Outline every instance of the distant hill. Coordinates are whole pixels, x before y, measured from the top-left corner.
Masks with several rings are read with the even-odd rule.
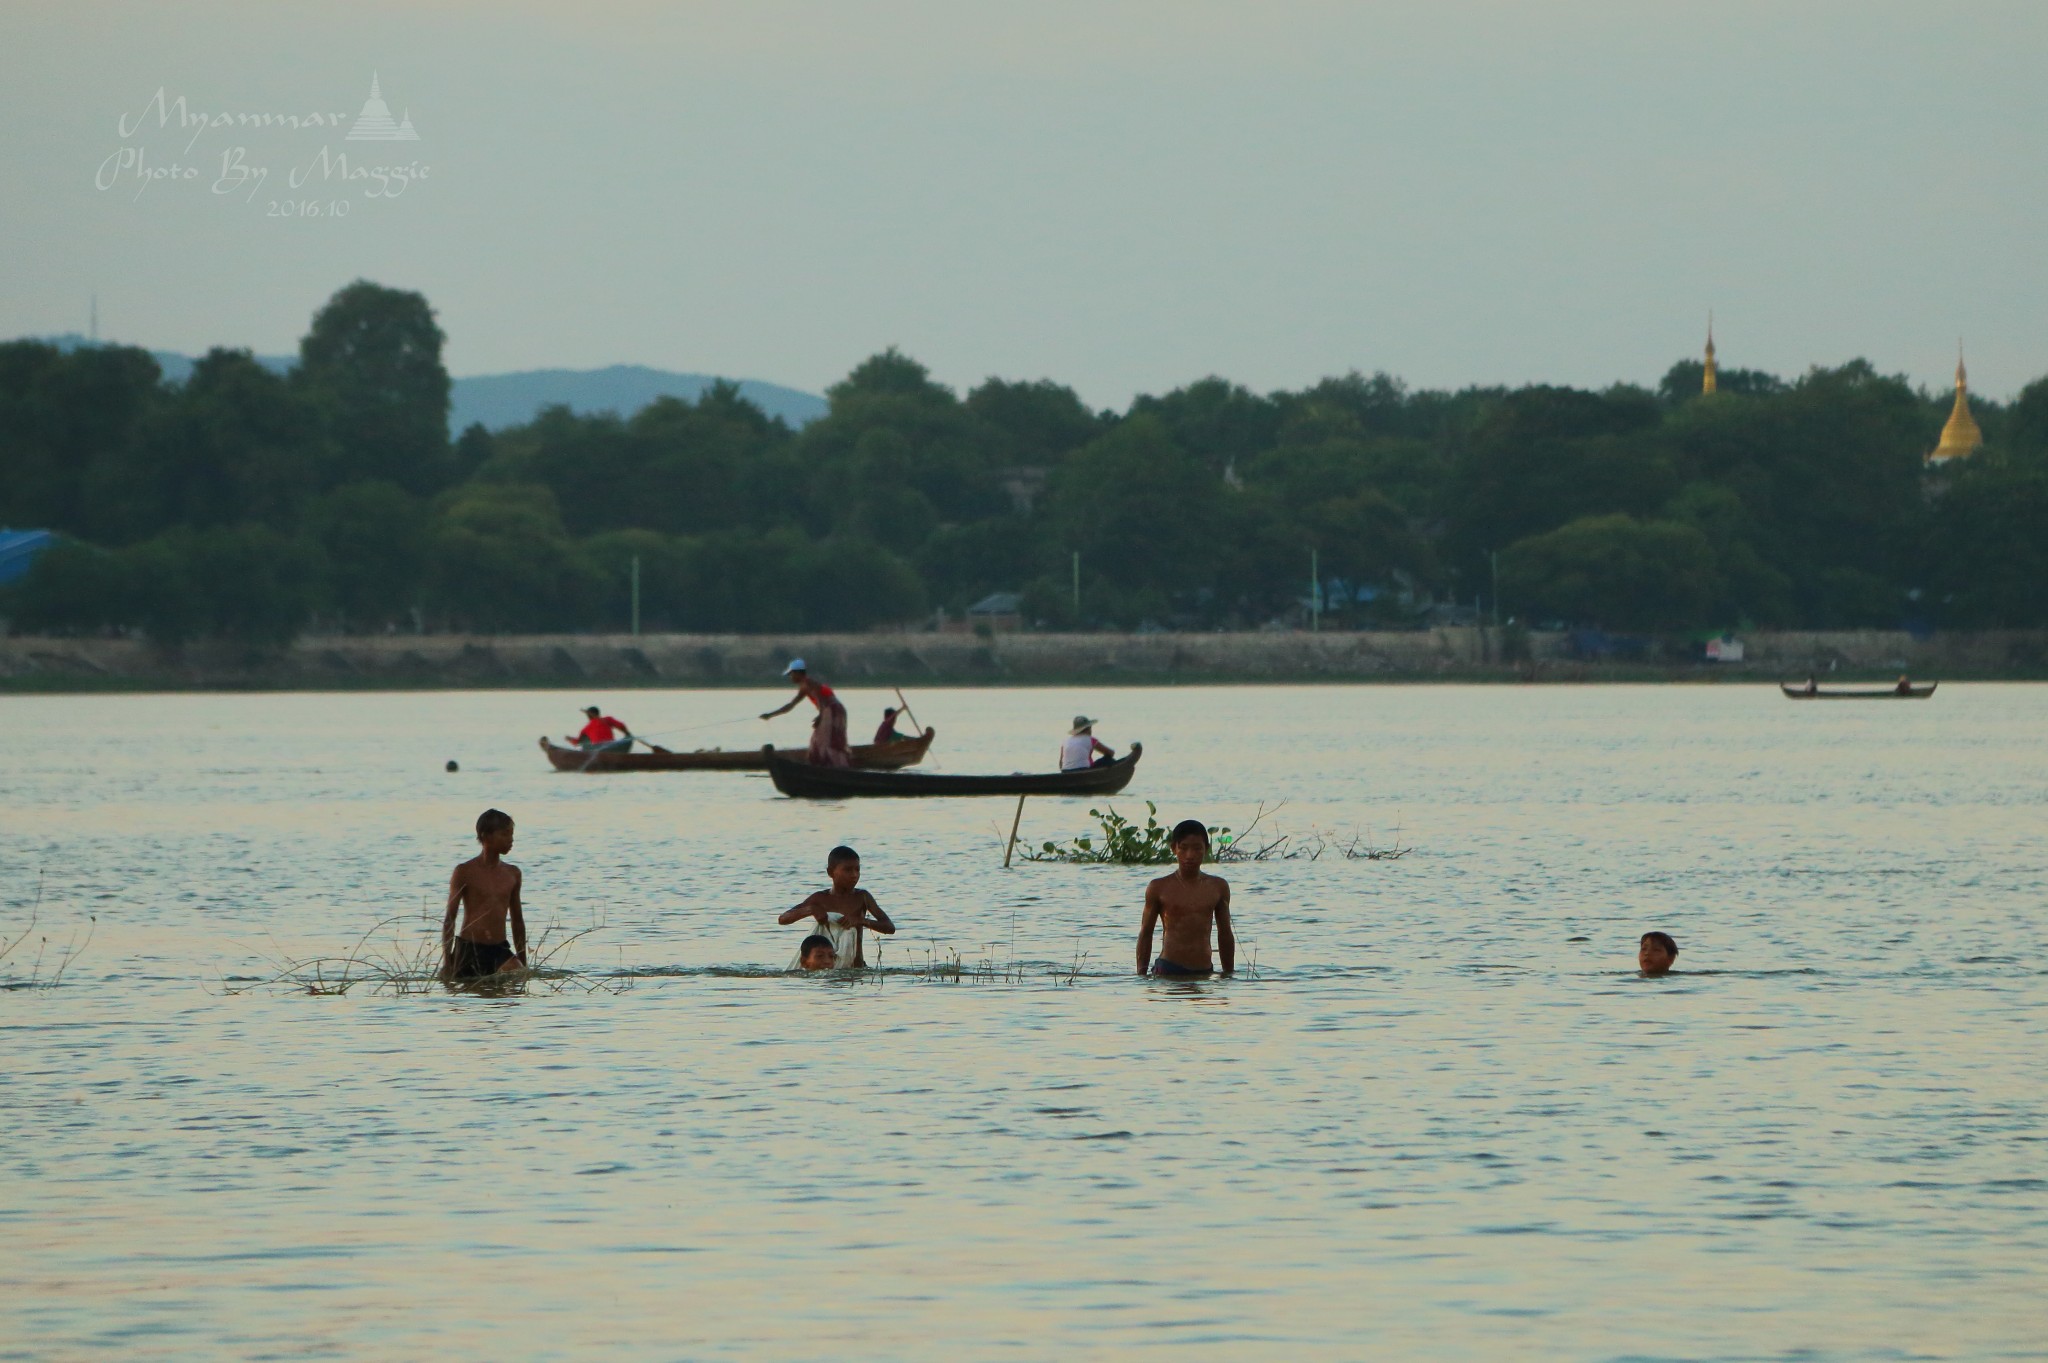
[[[561,404],[582,415],[608,411],[629,417],[659,397],[670,396],[693,401],[716,380],[715,376],[679,373],[632,365],[616,365],[594,370],[551,369],[455,378],[452,383],[450,427],[453,434],[479,422],[492,431],[525,423],[546,406]],[[757,380],[740,380],[741,395],[795,428],[826,414],[826,400],[812,394]],[[195,360],[181,353],[151,350],[167,381],[180,384],[190,376]],[[35,338],[69,351],[89,343],[87,338],[74,332],[62,335]],[[254,357],[264,366],[282,374],[297,364],[296,356],[260,356]]]
[[[545,406],[562,404],[581,414],[609,411],[629,416],[664,395],[693,401],[718,379],[702,374],[684,374],[631,365],[616,365],[594,370],[540,370],[462,378],[454,380],[450,425],[457,433],[476,421],[493,430],[525,423]],[[779,416],[794,429],[825,414],[827,402],[815,395],[752,379],[738,382],[740,394],[771,416]]]

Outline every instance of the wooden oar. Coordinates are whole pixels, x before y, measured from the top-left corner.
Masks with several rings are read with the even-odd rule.
[[[924,731],[924,727],[911,711],[900,687],[892,688],[899,701],[899,706],[902,712],[911,719],[913,723],[917,725],[920,737]]]

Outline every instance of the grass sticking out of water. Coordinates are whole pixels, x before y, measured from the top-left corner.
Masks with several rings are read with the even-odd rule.
[[[240,994],[267,989],[285,989],[314,996],[343,996],[353,991],[401,995],[425,994],[437,989],[487,994],[528,993],[536,987],[551,994],[570,991],[620,993],[631,987],[630,976],[599,977],[574,971],[559,961],[570,946],[600,929],[598,925],[568,932],[559,922],[550,922],[527,945],[528,968],[481,977],[447,978],[442,973],[442,946],[438,930],[420,931],[417,917],[409,914],[385,919],[369,928],[350,950],[341,955],[276,960],[274,974],[259,980],[223,985],[226,994]]]

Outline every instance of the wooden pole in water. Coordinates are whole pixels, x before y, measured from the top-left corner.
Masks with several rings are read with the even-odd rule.
[[[1021,816],[1026,796],[1020,793],[1012,828],[1006,848],[1004,866],[1005,870],[1010,868],[1018,831],[1021,821]]]

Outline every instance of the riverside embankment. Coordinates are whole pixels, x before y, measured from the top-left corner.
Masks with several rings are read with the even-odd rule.
[[[542,687],[758,686],[775,683],[789,658],[803,656],[823,675],[852,684],[1115,684],[1485,680],[1554,682],[1755,680],[1817,673],[1841,678],[1897,674],[1956,679],[2048,679],[2048,631],[1990,631],[1917,636],[1891,631],[1767,632],[1744,635],[1745,659],[1741,663],[1703,662],[1681,643],[1653,646],[1635,657],[1579,657],[1567,635],[1448,627],[1416,632],[1074,634],[626,635],[306,637],[283,651],[259,652],[217,644],[168,652],[134,639],[17,637],[0,640],[0,688],[13,691]]]

